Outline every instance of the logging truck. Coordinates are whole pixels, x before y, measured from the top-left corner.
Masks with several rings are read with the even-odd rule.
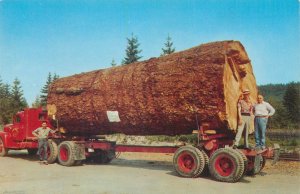
[[[247,173],[255,174],[261,171],[265,164],[266,158],[277,156],[277,148],[267,148],[259,151],[247,148],[232,149],[237,125],[237,102],[243,88],[251,89],[251,100],[256,99],[257,88],[250,60],[242,44],[237,41],[221,41],[201,45],[188,50],[123,66],[83,73],[58,79],[49,87],[48,94],[47,108],[29,108],[17,113],[13,119],[13,123],[5,126],[4,131],[0,133],[0,156],[6,156],[9,149],[27,149],[29,154],[35,154],[37,150],[37,140],[32,136],[32,131],[41,125],[42,121],[48,121],[48,127],[59,129],[59,133],[50,138],[48,144],[48,163],[53,163],[57,161],[62,165],[67,166],[79,165],[86,160],[92,160],[99,163],[108,163],[115,158],[117,152],[141,152],[174,153],[173,162],[175,171],[182,177],[198,177],[209,172],[214,179],[225,182],[237,182]],[[121,133],[128,135],[176,135],[196,133],[198,138],[198,145],[168,146],[155,146],[123,145],[100,138],[100,135],[114,134]]]

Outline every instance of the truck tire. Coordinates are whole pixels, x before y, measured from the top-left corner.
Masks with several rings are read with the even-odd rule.
[[[242,176],[246,174],[247,173],[248,165],[248,160],[246,156],[241,150],[235,149],[233,150],[236,151],[237,151],[238,155],[239,153],[242,158],[244,162],[244,168],[243,175]]]
[[[76,160],[75,159],[75,143],[72,141],[65,141],[61,143],[60,144],[58,147],[58,160],[61,165],[66,166],[72,166],[74,165]]]
[[[261,171],[264,167],[266,162],[266,158],[260,155],[257,155],[258,158],[256,159],[258,160],[257,163],[257,164],[255,162],[255,157],[252,157],[250,161],[252,163],[251,168],[247,170],[246,174],[252,176],[257,174],[261,172]],[[255,165],[258,165],[257,166],[255,169]]]
[[[27,150],[29,155],[36,155],[38,150],[39,149],[33,148],[28,148]]]
[[[202,170],[201,176],[208,176],[209,174],[209,166],[208,168],[209,162],[209,158],[205,151],[204,150],[200,150],[202,153],[204,157],[205,161],[205,165],[203,171]]]
[[[200,175],[205,167],[205,158],[203,154],[198,148],[191,146],[183,146],[178,149],[175,151],[173,159],[173,163],[175,170],[180,176],[188,178],[196,177],[200,176]]]
[[[58,147],[56,143],[57,142],[51,141],[53,140],[48,140],[48,144],[47,155],[48,155],[47,162],[50,164],[55,163],[56,159],[57,161],[58,153]]]
[[[8,154],[8,150],[9,149],[5,148],[4,142],[0,136],[0,157],[4,157]]]
[[[242,158],[239,153],[230,148],[221,148],[217,150],[216,150],[211,156],[209,163],[209,169],[210,173],[214,179],[215,179],[222,182],[236,182],[242,177],[244,170],[244,162]]]

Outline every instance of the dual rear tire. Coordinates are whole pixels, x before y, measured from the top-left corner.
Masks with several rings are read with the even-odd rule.
[[[237,151],[230,148],[221,148],[217,150],[211,155],[211,157],[209,163],[209,169],[210,173],[214,179],[215,179],[222,182],[236,182],[241,179],[245,172],[245,160],[241,154]]]
[[[223,182],[236,182],[242,178],[246,171],[247,159],[245,155],[237,150],[229,148],[221,148],[217,150],[213,153],[209,159],[207,155],[204,151],[192,146],[184,146],[179,148],[174,154],[173,163],[175,170],[180,176],[185,177],[191,178],[198,177],[204,174],[208,174],[208,169],[213,179]]]
[[[65,141],[61,143],[60,144],[58,147],[59,152],[58,156],[58,160],[61,165],[66,166],[72,166],[76,164],[77,165],[78,165],[75,159],[75,143],[72,141]]]
[[[174,154],[173,163],[175,170],[179,175],[183,177],[190,178],[198,177],[207,169],[208,161],[208,157],[205,152],[200,150],[195,147],[191,146],[185,146],[178,148]]]

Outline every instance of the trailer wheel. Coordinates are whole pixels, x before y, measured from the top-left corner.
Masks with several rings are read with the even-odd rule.
[[[205,158],[203,154],[200,150],[195,147],[191,146],[183,146],[176,150],[174,154],[173,160],[173,164],[176,171],[180,176],[189,178],[193,177],[197,177],[202,173],[204,168],[205,168]]]
[[[240,150],[236,150],[240,155],[242,158],[244,162],[244,169],[243,174],[244,176],[247,172],[248,164],[248,160],[245,154],[241,151]]]
[[[209,162],[209,168],[210,172],[214,179],[224,182],[236,182],[242,177],[244,170],[244,162],[241,156],[237,152],[230,148],[221,148],[217,150],[212,154],[212,155]]]
[[[205,151],[204,150],[200,150],[202,153],[204,157],[205,161],[205,165],[203,170],[201,174],[203,176],[208,176],[209,174],[209,166],[208,168],[209,162],[209,158]]]
[[[51,141],[53,140],[48,140],[48,144],[47,155],[48,156],[47,159],[48,163],[50,164],[54,163],[57,159],[58,155],[58,147],[56,143],[57,142]]]
[[[58,147],[58,160],[61,165],[66,166],[71,166],[75,164],[75,143],[71,141],[65,141],[61,143],[60,144]]]
[[[30,148],[28,149],[27,150],[29,155],[36,155],[38,150],[39,149],[34,148]]]
[[[260,155],[255,156],[257,157],[256,161],[255,162],[255,157],[252,157],[250,161],[249,161],[251,168],[247,170],[247,175],[248,175],[252,176],[258,174],[264,167],[266,162],[266,158]]]
[[[5,148],[4,142],[0,136],[0,156],[3,157],[7,155],[8,154],[8,150],[9,149]]]

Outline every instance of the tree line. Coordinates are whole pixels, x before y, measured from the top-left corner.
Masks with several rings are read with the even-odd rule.
[[[264,96],[266,101],[268,102],[275,108],[276,112],[273,117],[269,118],[268,126],[269,128],[282,129],[282,128],[289,129],[300,129],[300,82],[293,82],[286,84],[271,84],[259,86],[259,92]]]

